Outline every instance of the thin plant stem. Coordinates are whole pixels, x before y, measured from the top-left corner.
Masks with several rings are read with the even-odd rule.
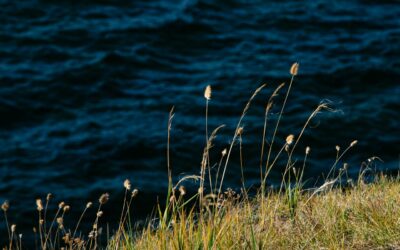
[[[222,175],[218,192],[218,197],[221,192],[224,179],[228,164],[233,146],[236,139],[238,135],[237,136],[237,132],[239,128],[241,125],[241,123],[249,108],[252,101],[255,97],[266,85],[267,84],[263,84],[263,85],[256,89],[252,96],[251,96],[244,109],[236,127],[235,132],[228,151]]]
[[[85,206],[85,208],[82,213],[80,217],[74,230],[72,238],[74,238],[77,231],[79,227],[80,223],[82,220],[84,216],[84,215],[89,207],[87,206]]]
[[[279,126],[282,116],[283,112],[287,102],[288,97],[290,93],[291,88],[294,80],[294,75],[292,75],[288,89],[285,96],[283,104],[281,108],[277,122],[275,126],[273,134],[269,148],[266,164],[266,172],[269,170],[267,170],[269,167],[269,162],[272,151],[273,145],[275,140],[276,134],[278,130]]]
[[[9,225],[8,221],[7,212],[4,210],[3,209],[5,219],[5,223],[7,228],[8,236],[9,239],[11,239],[11,237]]]

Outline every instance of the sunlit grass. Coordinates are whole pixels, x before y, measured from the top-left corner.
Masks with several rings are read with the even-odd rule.
[[[380,247],[387,249],[396,249],[400,247],[400,185],[397,179],[380,178],[375,182],[368,185],[361,183],[352,188],[344,190],[339,188],[329,189],[316,195],[301,191],[296,193],[297,203],[293,211],[287,193],[269,193],[262,204],[260,196],[234,203],[227,202],[217,213],[204,212],[201,219],[194,211],[177,211],[171,214],[171,221],[167,227],[154,229],[151,225],[143,231],[136,231],[128,229],[120,243],[120,249],[269,249],[375,249]],[[109,246],[111,250],[115,248],[116,243],[112,241]],[[224,199],[229,199],[225,194]]]
[[[209,156],[218,134],[225,125],[220,125],[209,133],[208,122],[208,113],[212,106],[211,85],[207,86],[204,92],[205,104],[205,143],[199,175],[194,174],[185,176],[175,183],[170,158],[170,138],[174,117],[174,108],[171,109],[167,125],[167,147],[166,152],[168,181],[167,197],[164,204],[155,204],[156,210],[143,229],[136,226],[135,221],[131,221],[131,207],[141,205],[134,202],[139,190],[131,190],[131,182],[127,179],[121,185],[125,191],[117,228],[106,233],[107,243],[103,246],[101,239],[104,235],[101,225],[105,219],[101,208],[108,202],[109,196],[106,192],[94,203],[87,203],[79,219],[70,230],[65,228],[64,216],[71,208],[62,201],[51,219],[49,215],[48,206],[52,199],[49,193],[44,206],[41,199],[36,199],[37,224],[34,228],[35,246],[40,249],[188,249],[337,249],[400,248],[400,183],[397,178],[377,176],[366,184],[364,174],[378,157],[372,157],[364,164],[356,181],[349,179],[347,164],[342,162],[345,155],[357,144],[357,140],[350,142],[343,150],[336,145],[336,157],[323,185],[310,189],[304,189],[303,176],[311,150],[310,146],[299,150],[298,145],[310,123],[320,112],[332,110],[326,103],[320,103],[310,114],[298,134],[289,134],[280,146],[276,138],[285,107],[290,96],[290,91],[299,70],[299,64],[295,62],[290,69],[291,76],[277,120],[270,128],[268,115],[275,103],[275,98],[284,88],[285,84],[280,84],[271,94],[265,106],[264,123],[260,152],[260,186],[257,194],[250,196],[246,190],[242,152],[242,139],[245,135],[243,121],[253,101],[267,85],[263,84],[254,91],[242,111],[228,147],[221,152],[219,161],[212,163]],[[224,181],[230,165],[231,155],[234,147],[239,147],[240,170],[236,174],[241,177],[242,182],[240,195],[231,189],[225,187]],[[2,207],[9,244],[3,247],[7,249],[22,249],[22,237],[14,223],[9,221],[7,215],[10,209],[9,203],[5,202]],[[283,157],[287,159],[283,167],[281,185],[275,189],[267,189],[267,181],[270,173]],[[82,232],[80,228],[81,220],[90,212],[96,215],[89,232]],[[189,194],[184,185],[188,180],[192,180],[198,192]],[[294,157],[303,151],[304,157],[300,163]]]

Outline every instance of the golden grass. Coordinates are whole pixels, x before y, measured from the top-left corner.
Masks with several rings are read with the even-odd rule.
[[[121,244],[121,249],[380,249],[400,249],[400,184],[397,179],[380,178],[377,182],[367,185],[361,183],[357,186],[348,190],[330,189],[322,193],[311,197],[312,193],[303,191],[298,194],[295,215],[291,218],[288,196],[284,194],[270,193],[265,200],[261,208],[261,196],[255,197],[249,201],[245,200],[235,203],[230,203],[227,194],[224,198],[226,203],[219,214],[215,215],[208,214],[200,221],[197,213],[180,211],[172,215],[171,223],[167,229],[154,229],[150,226],[142,232],[125,232],[125,237]],[[110,242],[109,248],[113,250],[114,242]]]
[[[131,192],[131,181],[125,180],[122,185],[125,191],[118,228],[113,231],[106,246],[101,245],[100,238],[102,232],[100,219],[103,215],[102,207],[110,200],[108,193],[103,194],[95,204],[88,202],[72,230],[64,228],[64,216],[71,208],[61,201],[52,221],[48,215],[48,206],[53,196],[47,194],[45,206],[40,198],[35,201],[38,214],[38,223],[34,230],[36,247],[42,249],[184,249],[353,249],[400,248],[400,184],[399,180],[381,176],[368,185],[364,183],[364,171],[360,171],[359,178],[355,185],[349,181],[346,162],[338,171],[337,166],[342,163],[343,156],[357,144],[357,140],[352,141],[342,152],[340,147],[336,146],[337,155],[325,182],[319,187],[307,190],[303,188],[303,174],[311,149],[308,145],[303,151],[305,156],[300,167],[294,158],[294,153],[310,122],[321,111],[330,109],[326,103],[321,103],[313,110],[298,134],[289,134],[281,145],[277,145],[276,137],[285,107],[295,78],[298,74],[299,64],[295,62],[289,70],[291,76],[277,120],[270,131],[268,126],[268,115],[274,104],[274,99],[285,85],[279,85],[272,93],[266,104],[260,156],[260,189],[256,195],[249,197],[246,189],[242,151],[242,138],[245,134],[243,120],[253,100],[266,86],[266,83],[256,89],[247,102],[238,121],[229,146],[221,152],[220,160],[212,165],[208,156],[219,131],[224,125],[215,128],[211,134],[208,133],[208,113],[211,100],[211,85],[206,86],[203,96],[206,100],[205,117],[205,143],[199,175],[187,175],[174,184],[170,150],[170,136],[174,114],[174,107],[170,111],[167,126],[167,161],[168,187],[165,205],[157,204],[155,216],[148,221],[146,228],[139,231],[130,220],[130,209],[138,192],[137,188]],[[239,145],[240,172],[242,183],[241,194],[237,194],[231,189],[223,189],[225,176],[228,170],[232,149]],[[22,235],[18,234],[16,224],[10,226],[7,216],[10,206],[8,202],[2,204],[9,242],[4,249],[22,249]],[[280,187],[275,190],[267,190],[266,182],[270,172],[286,152],[287,160]],[[85,234],[79,231],[80,223],[91,207],[96,205],[98,210],[90,211],[96,215],[91,231]],[[186,180],[199,181],[198,192],[191,196],[183,185]],[[377,157],[371,157],[363,169],[367,169]],[[215,173],[210,170],[214,165],[217,169]]]

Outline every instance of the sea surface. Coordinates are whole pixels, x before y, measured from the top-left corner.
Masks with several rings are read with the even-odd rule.
[[[308,185],[318,185],[336,160],[336,144],[343,150],[355,139],[359,143],[349,151],[338,164],[349,163],[349,175],[355,179],[363,162],[374,156],[380,157],[371,166],[371,170],[395,175],[400,168],[400,2],[387,0],[331,1],[314,0],[300,1],[211,1],[207,0],[167,1],[44,1],[0,1],[0,202],[10,200],[10,223],[16,223],[21,232],[28,235],[35,221],[35,199],[51,192],[55,197],[50,206],[53,210],[59,201],[71,204],[71,228],[88,200],[96,201],[102,192],[109,192],[112,200],[106,207],[104,221],[119,215],[123,194],[123,182],[127,177],[141,192],[134,205],[134,216],[142,218],[150,214],[159,197],[165,196],[167,184],[166,152],[168,115],[173,105],[175,111],[171,129],[171,164],[175,182],[186,175],[199,174],[205,140],[205,108],[204,87],[212,85],[212,97],[209,103],[208,132],[222,124],[226,126],[217,134],[211,153],[211,164],[217,163],[224,148],[228,147],[243,109],[254,90],[265,83],[266,87],[255,97],[242,123],[244,129],[242,140],[245,179],[247,187],[259,185],[259,166],[265,106],[273,90],[282,82],[286,83],[268,116],[267,139],[268,144],[290,80],[289,69],[293,62],[300,62],[300,68],[292,87],[273,149],[273,155],[281,148],[288,134],[298,135],[306,120],[320,102],[328,102],[332,110],[321,112],[312,120],[295,152],[294,159],[298,167],[302,165],[305,147],[310,146],[311,152],[306,163],[305,176]],[[239,144],[236,140],[225,180],[225,187],[240,188]],[[277,185],[280,181],[288,154],[284,153],[270,175],[267,185]],[[196,190],[198,183],[185,182],[189,190]],[[1,236],[7,236],[2,217]],[[90,223],[91,217],[83,223]]]

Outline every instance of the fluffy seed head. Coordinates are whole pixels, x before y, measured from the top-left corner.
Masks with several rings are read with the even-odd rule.
[[[205,89],[204,93],[204,97],[208,100],[212,99],[211,98],[211,91],[212,93],[211,87],[209,84]]]
[[[138,189],[134,189],[132,192],[132,198],[136,197],[138,195],[139,191]]]
[[[353,140],[355,141],[351,142],[350,147],[356,146],[355,145],[359,142],[357,140]]]
[[[292,144],[294,139],[294,135],[293,134],[289,134],[291,135],[287,136],[286,141],[287,145],[291,145]]]
[[[46,199],[48,202],[52,197],[52,193],[48,193]]]
[[[70,206],[69,205],[65,205],[67,206],[64,206],[63,210],[64,212],[68,212],[70,210]]]
[[[40,199],[36,199],[37,210],[40,211],[44,210],[43,209],[43,207],[42,200]]]
[[[126,190],[130,190],[131,188],[131,183],[127,178],[124,182],[124,186]]]
[[[344,163],[343,168],[345,171],[348,169],[348,163]]]
[[[62,209],[65,205],[65,202],[60,202],[58,207],[60,208],[58,209]]]
[[[14,225],[11,225],[11,232],[13,232],[13,234],[16,230],[16,224],[12,224]]]
[[[180,195],[183,196],[186,194],[186,188],[184,186],[180,186],[179,189]]]
[[[222,152],[222,156],[225,156],[227,153],[227,149],[225,148]]]
[[[237,131],[237,135],[239,136],[242,135],[243,131],[244,131],[243,127],[239,127]]]
[[[309,154],[311,149],[309,148],[311,147],[307,146],[306,149],[305,153],[308,155]]]
[[[58,217],[57,219],[57,223],[60,225],[64,224],[63,223],[63,217]]]
[[[1,208],[5,213],[9,208],[9,202],[8,201],[4,201],[1,207]]]
[[[97,217],[100,217],[104,214],[102,213],[104,212],[100,211],[98,212],[97,213]]]
[[[340,151],[340,146],[336,145],[335,147],[336,151]]]
[[[88,202],[86,205],[86,208],[90,208],[92,206],[92,202]]]
[[[100,204],[104,204],[107,203],[108,199],[109,201],[109,195],[108,193],[104,193],[104,195],[103,193],[99,199]]]
[[[299,65],[300,64],[296,62],[296,63],[293,64],[290,69],[290,74],[294,76],[296,76],[298,73]]]

